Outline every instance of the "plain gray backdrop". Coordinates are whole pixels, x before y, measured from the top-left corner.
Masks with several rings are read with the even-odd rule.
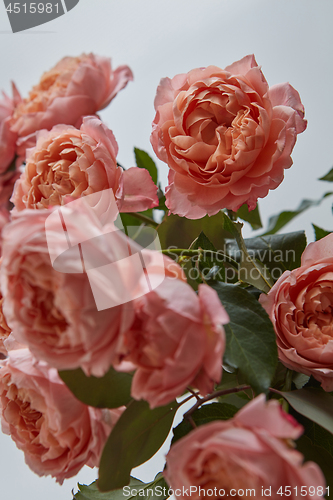
[[[154,112],[153,101],[160,78],[186,72],[194,68],[213,64],[222,68],[250,53],[254,53],[269,84],[289,81],[299,92],[306,110],[308,129],[298,137],[293,154],[294,165],[285,173],[285,181],[259,203],[263,221],[267,223],[268,217],[284,209],[295,209],[303,198],[316,199],[333,186],[316,180],[331,168],[333,161],[333,59],[331,54],[333,45],[333,2],[328,0],[80,0],[79,4],[65,15],[49,23],[21,33],[12,34],[3,2],[0,3],[0,89],[10,92],[10,80],[15,81],[23,96],[39,81],[40,75],[64,56],[92,52],[112,58],[113,66],[128,64],[133,71],[135,80],[129,84],[101,114],[102,118],[113,131],[119,144],[118,162],[128,167],[134,165],[133,145],[153,154],[149,140]],[[38,478],[24,463],[23,453],[19,451],[9,437],[0,434],[0,458],[1,500],[69,500],[77,482],[90,483],[96,478],[96,471],[84,468],[77,477],[67,481],[60,487],[52,478]],[[309,241],[313,240],[312,222],[332,231],[332,197],[295,219],[285,228],[285,232],[301,229],[306,229]],[[167,445],[158,457],[141,467],[136,475],[144,480],[151,480],[163,465],[163,454],[167,449]],[[162,181],[166,186],[167,166],[157,160]],[[251,231],[247,228],[245,234],[250,235]]]

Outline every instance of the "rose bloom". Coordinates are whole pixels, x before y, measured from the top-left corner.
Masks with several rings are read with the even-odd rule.
[[[1,289],[3,297],[3,311],[8,325],[17,341],[29,347],[33,354],[58,369],[72,369],[80,367],[89,375],[103,376],[111,366],[119,335],[130,327],[134,317],[134,310],[130,303],[99,311],[96,306],[90,282],[86,273],[83,272],[80,255],[76,253],[77,247],[72,247],[73,252],[64,253],[64,236],[56,225],[49,227],[48,242],[46,238],[45,227],[46,219],[52,212],[48,210],[24,210],[13,217],[13,221],[5,227],[3,238],[3,250],[1,270]],[[83,220],[80,214],[68,208],[65,212],[68,234],[81,234],[82,238],[94,238],[100,234],[93,217],[86,213]],[[108,241],[97,238],[96,244],[92,239],[92,254],[95,248],[96,260],[107,262],[118,249],[109,247]],[[51,263],[48,244],[54,253],[59,255],[61,272],[55,270]],[[108,296],[110,282],[98,282],[101,296]]]
[[[118,146],[113,134],[97,117],[85,117],[80,129],[64,125],[57,125],[50,131],[41,131],[37,133],[37,142],[36,147],[28,150],[25,169],[15,186],[14,192],[11,200],[19,211],[25,208],[46,208],[53,205],[64,205],[67,195],[76,198],[111,188],[116,198],[118,209],[123,212],[143,211],[147,209],[158,205],[157,188],[153,182],[147,170],[136,167],[132,167],[125,171],[117,165]]]
[[[11,165],[15,157],[17,134],[11,130],[10,125],[15,106],[18,105],[21,99],[20,95],[14,83],[12,83],[12,88],[13,98],[10,98],[3,92],[3,99],[0,100],[0,201],[1,219],[0,223],[2,227],[3,214],[5,210],[7,213],[6,217],[8,218],[9,199],[10,199],[16,179],[18,178],[20,174],[17,170],[15,166],[11,167]]]
[[[192,219],[197,219],[207,215],[213,215],[225,208],[235,211],[245,203],[253,211],[259,197],[265,197],[270,189],[275,189],[283,180],[284,170],[292,165],[291,154],[297,134],[305,130],[304,109],[297,91],[287,83],[269,87],[252,54],[224,69],[213,66],[193,70],[188,73],[162,79],[158,88],[155,100],[156,113],[151,138],[152,145],[157,156],[169,166],[169,185],[166,190],[166,204],[172,213]]]
[[[10,220],[10,213],[6,205],[7,204],[1,204],[1,200],[0,203],[0,256],[1,254],[2,243],[1,236],[2,232],[5,226]]]
[[[92,54],[83,54],[78,57],[66,57],[59,61],[54,68],[43,74],[38,85],[34,86],[28,97],[16,107],[12,122],[12,130],[17,133],[19,137],[26,136],[42,129],[50,129],[57,124],[64,124],[75,125],[82,116],[91,115],[107,106],[120,90],[126,86],[129,81],[133,79],[132,72],[128,66],[120,66],[113,72],[110,59]]]
[[[167,464],[165,475],[167,481],[176,494],[177,498],[186,498],[186,494],[182,494],[183,489],[193,492],[190,496],[192,500],[208,496],[216,499],[228,496],[238,499],[244,497],[244,491],[254,489],[254,498],[266,498],[261,491],[271,488],[270,498],[279,499],[281,495],[277,493],[280,487],[285,492],[285,487],[289,487],[290,499],[299,498],[302,486],[306,492],[303,498],[321,499],[325,493],[325,479],[318,465],[312,462],[303,463],[303,455],[293,448],[293,440],[299,438],[304,429],[289,415],[284,412],[276,400],[271,400],[266,405],[264,395],[260,395],[245,406],[231,420],[219,420],[200,426],[178,441],[172,446],[166,458]],[[313,487],[314,495],[309,492],[309,487]]]
[[[11,121],[15,106],[18,106],[21,101],[21,97],[14,83],[12,83],[12,88],[13,98],[9,98],[3,91],[3,99],[0,100],[0,174],[4,174],[15,157],[15,147],[17,136],[15,132],[10,129]]]
[[[8,325],[5,317],[3,311],[3,298],[1,292],[0,293],[0,353],[4,355],[7,355],[7,349],[4,344],[4,341],[8,339],[8,338],[11,333],[11,329]]]
[[[137,367],[132,383],[132,398],[147,400],[152,408],[166,404],[182,394],[189,385],[199,389],[201,394],[206,394],[213,390],[214,384],[220,381],[222,374],[222,359],[225,347],[225,333],[222,325],[228,323],[229,319],[215,291],[207,285],[199,285],[198,296],[189,285],[178,279],[166,277],[162,284],[148,294],[135,301],[136,319],[130,330],[123,335],[125,359]]]
[[[67,478],[74,476],[85,465],[92,467],[98,466],[100,457],[105,443],[112,429],[122,412],[122,408],[111,410],[103,410],[89,407],[76,399],[58,375],[57,371],[43,362],[36,362],[27,348],[10,352],[9,358],[1,362],[0,375],[0,407],[2,428],[3,432],[10,435],[20,450],[24,451],[26,464],[40,476],[51,475],[61,484]]]
[[[99,222],[103,217],[99,211],[100,203],[94,209],[85,202],[91,197],[83,197],[61,207],[62,220],[59,215],[59,208],[50,210],[24,210],[13,215],[13,220],[5,228],[3,238],[3,258],[0,272],[1,289],[3,296],[3,313],[16,341],[29,347],[35,357],[60,370],[82,368],[87,375],[103,376],[113,363],[118,363],[118,352],[122,336],[131,326],[135,318],[133,299],[150,291],[147,280],[145,286],[139,282],[143,275],[160,274],[159,281],[163,280],[165,274],[183,280],[185,276],[179,266],[159,253],[142,249],[108,222],[104,225]],[[139,252],[147,268],[144,274]],[[133,260],[127,258],[133,254]]]
[[[325,391],[333,391],[333,249],[333,233],[314,243],[310,243],[302,254],[301,267],[291,271],[285,271],[269,292],[267,296],[262,294],[259,300],[269,315],[274,326],[277,338],[279,357],[283,364],[289,368],[312,376],[320,382]]]

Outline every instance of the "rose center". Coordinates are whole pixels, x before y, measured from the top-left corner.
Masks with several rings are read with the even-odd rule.
[[[206,492],[208,497],[219,499],[225,496],[230,496],[229,492],[232,488],[236,494],[231,496],[237,499],[242,497],[238,496],[238,491],[245,490],[248,488],[255,488],[255,479],[240,465],[233,460],[231,455],[227,459],[214,453],[210,453],[200,465],[200,473],[194,470],[191,471],[191,476],[195,478],[195,482]],[[224,490],[225,494],[222,493]]]
[[[24,278],[25,296],[25,300],[28,300],[29,306],[26,310],[32,328],[38,332],[43,332],[43,337],[44,341],[55,346],[59,341],[59,339],[68,327],[68,323],[63,315],[55,304],[55,295],[57,284],[52,279],[54,272],[45,264],[41,264],[38,268],[29,265],[28,261],[21,273]]]
[[[48,205],[61,205],[63,196],[70,195],[76,198],[80,196],[89,186],[87,173],[80,167],[81,163],[86,163],[83,150],[74,145],[69,138],[66,143],[58,144],[56,140],[50,143],[43,155],[39,155],[28,164],[27,175],[30,178],[31,186],[29,197],[34,204],[39,203],[43,203],[43,198]]]
[[[303,300],[303,308],[298,310],[296,314],[296,322],[298,326],[298,330],[301,331],[303,336],[307,338],[311,337],[315,339],[321,344],[327,344],[333,337],[333,293],[331,283],[323,282],[316,286],[309,288],[304,295]]]

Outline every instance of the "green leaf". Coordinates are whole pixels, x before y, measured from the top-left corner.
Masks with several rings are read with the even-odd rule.
[[[331,394],[327,393],[320,389],[312,388],[304,388],[296,391],[284,392],[279,392],[280,395],[287,400],[290,405],[299,413],[322,427],[332,434],[333,434],[333,397]]]
[[[192,258],[191,260],[194,268],[198,260],[199,268],[204,278],[207,282],[210,279],[217,279],[216,277],[217,275],[219,280],[224,281],[225,276],[223,264],[216,254],[216,248],[202,231],[199,236],[191,247],[192,250],[202,248],[203,252],[199,260],[199,256],[196,256],[196,259]]]
[[[327,192],[318,200],[310,200],[306,199],[302,201],[296,210],[292,211],[284,211],[269,218],[267,231],[261,236],[265,236],[270,234],[274,234],[287,224],[294,218],[298,215],[302,213],[306,210],[312,207],[318,206],[325,198],[333,194],[332,192]]]
[[[243,224],[237,222],[233,222],[227,215],[223,213],[224,220],[223,221],[223,226],[233,237],[236,241],[240,252],[240,257],[239,280],[249,284],[266,293],[270,290],[274,283],[266,266],[249,254],[245,241],[242,236],[241,231]]]
[[[327,174],[322,177],[317,180],[319,180],[331,182],[333,182],[333,167]]]
[[[99,473],[98,486],[101,491],[106,491],[121,488],[129,483],[131,470],[150,459],[158,450],[164,442],[170,430],[176,412],[179,406],[178,402],[173,402],[165,406],[156,408],[151,410],[147,402],[142,401],[131,401],[126,409],[117,422],[110,435],[103,451],[100,463]]]
[[[132,376],[131,374],[117,371],[112,368],[102,377],[99,378],[92,376],[88,378],[80,368],[75,370],[59,371],[59,375],[75,396],[84,403],[90,406],[101,408],[117,408],[123,405],[127,405],[131,399],[130,395]]]
[[[256,208],[254,210],[250,211],[248,209],[248,205],[246,204],[242,205],[238,210],[237,209],[236,216],[241,219],[249,223],[254,231],[255,230],[262,228],[262,224],[260,215],[259,210],[259,206],[257,202]]]
[[[229,404],[223,403],[212,403],[201,406],[202,407],[194,411],[191,416],[196,426],[204,425],[213,421],[220,420],[227,420],[233,417],[238,410],[237,408]],[[173,435],[172,444],[173,444],[193,430],[192,426],[188,419],[184,419],[178,426],[173,429]]]
[[[291,270],[301,266],[301,256],[306,246],[306,238],[304,230],[280,235],[271,235],[245,239],[244,242],[248,252],[251,257],[263,263],[268,269],[273,279],[277,280],[285,270]],[[241,258],[241,253],[233,240],[227,240],[226,245],[226,250],[228,254],[239,263]]]
[[[159,202],[159,205],[154,209],[165,211],[163,212],[168,212],[169,209],[166,206],[165,201],[166,203],[166,198],[164,194],[160,191],[159,190],[158,195],[161,193],[161,196],[158,196]]]
[[[297,449],[304,455],[305,459],[315,461],[321,468],[325,476],[327,485],[333,488],[333,435],[315,423],[301,415],[291,408],[290,413],[304,428],[304,434],[296,441]]]
[[[305,434],[299,438],[296,442],[297,450],[303,454],[305,461],[312,461],[318,464],[322,471],[325,477],[326,481],[326,485],[333,489],[333,459],[331,455],[326,451],[326,449],[320,446],[316,446],[310,438]]]
[[[75,500],[141,500],[143,496],[146,500],[164,500],[169,497],[168,492],[169,488],[163,477],[162,473],[159,473],[152,482],[145,483],[131,476],[129,485],[124,490],[123,488],[107,492],[99,492],[97,485],[97,480],[88,486],[84,485],[78,484],[79,490],[74,497]]]
[[[228,365],[239,369],[239,373],[243,376],[246,383],[250,384],[256,393],[267,392],[274,376],[277,365],[278,358],[277,353],[276,338],[273,326],[266,312],[251,294],[237,286],[223,283],[219,283],[213,286],[217,292],[221,301],[229,316],[230,320],[229,324],[224,326],[227,341],[224,359]]]
[[[136,164],[139,168],[145,168],[150,174],[154,183],[157,185],[158,177],[158,173],[157,168],[153,160],[149,155],[149,154],[144,151],[137,148],[134,148],[134,152],[135,156]]]
[[[310,377],[307,375],[297,372],[293,372],[292,380],[298,390],[304,387],[309,381]]]
[[[240,384],[238,374],[238,370],[236,370],[232,373],[229,372],[224,369],[223,368],[222,378],[220,382],[215,388],[216,391],[230,389],[236,387]]]
[[[128,228],[130,228],[134,226],[141,226],[145,223],[130,213],[121,213],[120,216],[126,235],[128,235]],[[153,215],[153,209],[149,209],[139,213],[154,220]]]
[[[319,227],[316,225],[312,223],[312,225],[314,229],[315,233],[315,237],[316,241],[317,241],[323,238],[332,232]]]
[[[189,248],[192,242],[197,238],[202,230],[206,236],[216,248],[223,249],[225,238],[229,237],[229,233],[223,229],[223,216],[221,211],[219,213],[211,217],[206,216],[200,219],[192,220],[174,215],[165,216],[162,222],[157,229],[162,247],[163,249],[174,248]]]

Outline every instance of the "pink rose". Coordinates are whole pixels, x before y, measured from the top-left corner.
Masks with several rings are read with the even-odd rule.
[[[12,116],[16,105],[18,105],[21,100],[20,95],[14,83],[12,83],[13,98],[10,98],[3,92],[3,99],[0,100],[0,210],[3,212],[8,210],[9,200],[12,193],[15,181],[20,175],[15,166],[11,168],[11,165],[15,157],[17,134],[10,128]]]
[[[0,100],[0,174],[4,174],[12,162],[15,156],[15,149],[17,134],[10,128],[12,116],[15,108],[21,101],[20,95],[14,83],[12,83],[13,98],[9,98],[3,91],[3,99]]]
[[[9,350],[16,349],[21,349],[26,347],[25,345],[19,344],[12,333],[11,329],[8,325],[3,309],[3,296],[0,290],[0,352],[5,358],[7,355]],[[2,262],[2,259],[0,259],[0,266]]]
[[[275,329],[280,360],[284,365],[293,370],[311,375],[321,383],[324,390],[329,391],[333,390],[333,285],[333,233],[314,243],[310,243],[302,254],[301,267],[292,271],[285,271],[269,292],[267,296],[263,294],[259,297],[261,303],[269,315]]]
[[[2,246],[2,232],[5,226],[10,220],[10,213],[7,207],[3,204],[2,205],[0,200],[0,254],[1,256]]]
[[[250,494],[256,498],[266,498],[261,490],[271,490],[270,498],[279,499],[278,490],[289,486],[290,500],[299,498],[302,486],[305,491],[304,499],[320,499],[325,493],[325,479],[318,465],[312,462],[303,463],[303,455],[294,449],[291,440],[297,439],[303,433],[303,428],[289,415],[284,412],[276,400],[271,400],[266,405],[264,395],[260,395],[240,410],[232,419],[224,421],[220,420],[198,427],[173,445],[167,456],[166,479],[178,498],[186,498],[186,494],[182,494],[183,488],[189,492],[192,486],[190,498],[193,500],[208,496],[215,499],[229,496],[241,497],[247,489],[256,490]],[[309,493],[310,485],[315,491],[314,496]]]
[[[182,281],[167,277],[155,290],[135,301],[136,319],[131,329],[123,335],[124,342],[123,351],[125,360],[132,362],[137,367],[132,383],[132,396],[136,399],[143,399],[149,402],[151,408],[166,404],[182,394],[189,385],[199,388],[201,394],[207,394],[222,377],[222,361],[225,345],[225,339],[223,326],[229,319],[214,290],[206,285],[200,285],[198,296],[190,286]]]
[[[153,124],[151,142],[157,156],[169,166],[169,185],[166,190],[166,203],[171,213],[193,219],[216,214],[219,210],[227,208],[235,211],[246,202],[250,210],[255,209],[258,197],[265,197],[270,189],[275,189],[283,180],[284,170],[292,165],[291,154],[297,134],[305,130],[304,109],[297,91],[287,83],[269,87],[253,55],[246,57],[223,70],[214,66],[192,70],[188,73],[175,76],[172,80],[165,78],[161,80],[155,100],[156,115]]]
[[[10,435],[19,449],[24,451],[26,464],[40,476],[51,475],[61,484],[67,478],[74,476],[85,464],[91,467],[98,466],[100,457],[105,443],[112,429],[122,412],[121,408],[113,410],[102,410],[86,406],[74,397],[70,391],[60,378],[56,370],[43,362],[36,362],[27,348],[10,352],[7,359],[1,363],[0,374],[0,407],[2,427],[3,432]]]
[[[61,208],[49,210],[24,210],[13,215],[13,220],[4,228],[3,259],[1,269],[1,289],[3,296],[3,312],[17,342],[28,346],[36,358],[43,360],[58,369],[72,369],[80,367],[89,375],[103,376],[113,363],[117,363],[123,334],[130,328],[135,318],[133,300],[152,290],[151,277],[155,287],[163,281],[165,275],[181,280],[185,279],[180,267],[159,253],[144,249],[128,238],[109,221],[115,204],[109,206],[108,190],[101,196],[97,192],[98,204],[93,206],[93,195],[77,199]]]
[[[82,116],[91,115],[107,106],[120,90],[126,86],[129,81],[133,79],[132,72],[128,66],[120,66],[113,72],[110,59],[92,54],[83,54],[78,57],[66,57],[59,61],[54,68],[43,74],[39,84],[34,87],[27,98],[16,107],[13,119],[12,130],[21,137],[26,136],[42,129],[51,129],[54,125],[61,124],[75,125]]]
[[[48,242],[46,238],[45,228],[46,220],[52,212],[48,210],[24,210],[13,217],[13,221],[5,227],[3,245],[3,259],[1,269],[1,288],[3,296],[3,311],[9,326],[15,334],[15,338],[18,342],[28,346],[34,355],[58,369],[70,369],[80,367],[89,375],[101,376],[107,372],[115,355],[119,334],[130,327],[134,317],[134,311],[131,302],[103,310],[97,309],[89,277],[83,270],[78,247],[71,247],[68,253],[64,252],[64,234],[55,222],[48,225]],[[67,233],[74,237],[81,236],[81,241],[91,238],[91,266],[94,267],[94,257],[98,266],[110,262],[127,242],[126,237],[111,240],[98,238],[100,229],[90,212],[81,213],[66,207],[63,212],[66,217]],[[100,274],[93,283],[103,297],[109,297],[112,292],[109,281],[102,282]],[[136,283],[124,283],[118,280],[118,288],[113,293],[118,297]],[[54,255],[59,255],[60,273],[52,267],[48,247],[48,243]],[[57,267],[57,259],[53,265]],[[86,261],[89,266],[89,256]]]
[[[4,341],[6,341],[11,333],[11,329],[8,325],[5,317],[3,311],[3,297],[0,291],[0,353],[6,355],[7,355],[7,349],[4,344]]]
[[[64,125],[57,125],[50,131],[43,130],[37,133],[37,146],[27,151],[26,168],[17,183],[11,200],[19,211],[25,208],[45,208],[55,205],[63,205],[67,195],[75,198],[111,188],[116,198],[118,209],[122,212],[129,212],[142,211],[158,205],[157,188],[153,182],[147,170],[136,167],[131,168],[125,171],[117,165],[118,146],[113,134],[97,117],[85,117],[80,129]]]

